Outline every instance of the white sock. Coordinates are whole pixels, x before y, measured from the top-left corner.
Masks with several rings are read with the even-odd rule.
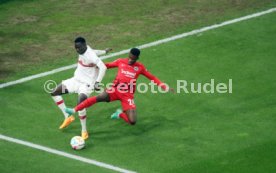
[[[66,108],[66,106],[64,102],[62,97],[60,96],[52,96],[53,99],[64,115],[65,119],[66,118],[70,115],[67,113],[66,113],[64,109]]]
[[[81,124],[82,130],[82,132],[87,131],[86,126],[86,109],[82,109],[84,110],[78,111],[78,112]]]

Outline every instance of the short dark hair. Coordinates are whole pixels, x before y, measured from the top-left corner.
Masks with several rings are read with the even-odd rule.
[[[82,37],[77,37],[74,42],[77,43],[86,43],[85,39]]]
[[[131,54],[132,54],[138,57],[139,57],[140,53],[140,50],[137,48],[133,48],[130,50]]]

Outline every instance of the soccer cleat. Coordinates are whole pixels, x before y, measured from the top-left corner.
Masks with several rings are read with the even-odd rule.
[[[75,118],[73,115],[68,117],[63,121],[62,125],[58,128],[61,129],[62,129],[70,125],[75,119]]]
[[[63,110],[70,115],[74,114],[75,112],[76,111],[72,108],[67,108],[67,107]]]
[[[120,109],[118,109],[115,111],[116,112],[111,115],[111,119],[119,119],[120,117],[119,116],[122,112],[122,110]]]
[[[83,131],[81,135],[84,140],[88,139],[89,136],[87,131]]]

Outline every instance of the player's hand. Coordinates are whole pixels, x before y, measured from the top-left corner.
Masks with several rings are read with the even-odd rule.
[[[101,88],[101,83],[97,82],[95,82],[94,86],[94,90],[99,91]]]
[[[105,49],[106,53],[110,53],[108,52],[112,51],[112,48],[107,48]]]

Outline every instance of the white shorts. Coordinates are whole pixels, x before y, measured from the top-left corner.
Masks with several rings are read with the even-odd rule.
[[[81,93],[86,95],[89,96],[93,91],[94,87],[94,83],[90,84],[84,83],[80,81],[73,77],[74,78],[72,78],[62,81],[62,83],[67,89],[69,93],[76,93],[81,94]]]

